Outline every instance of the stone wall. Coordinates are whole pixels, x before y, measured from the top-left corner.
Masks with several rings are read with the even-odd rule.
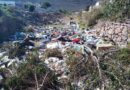
[[[128,32],[130,29],[130,25],[129,27],[130,24],[123,23],[119,23],[107,22],[102,22],[98,23],[95,27],[95,30],[97,30],[97,35],[101,37],[107,37],[113,40],[117,45],[122,46],[126,46],[127,45],[128,37]]]

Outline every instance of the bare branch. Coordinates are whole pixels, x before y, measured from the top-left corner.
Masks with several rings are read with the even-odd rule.
[[[105,88],[103,80],[102,75],[101,69],[99,63],[99,59],[97,57],[92,54],[91,55],[92,59],[95,63],[96,62],[98,70],[99,76],[101,81],[102,87],[101,85],[101,90],[104,90],[104,86]]]
[[[117,50],[111,50],[107,52],[106,52],[102,55],[102,59],[103,58],[110,53],[119,51],[119,49],[115,49]]]
[[[42,84],[40,84],[40,90],[43,86],[45,81],[47,76],[48,76],[49,72],[47,72],[43,79]]]
[[[8,67],[7,69],[13,77],[14,73],[12,71],[12,69],[11,71]]]
[[[35,71],[34,75],[36,83],[36,90],[40,90],[39,87],[37,76],[36,72]]]

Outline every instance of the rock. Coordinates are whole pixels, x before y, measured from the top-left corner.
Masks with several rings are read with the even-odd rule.
[[[67,79],[69,77],[65,75],[60,76],[62,77],[58,77],[58,80],[63,79]]]
[[[128,34],[127,30],[125,28],[122,32],[122,34],[127,36]]]
[[[127,41],[128,37],[126,36],[122,36],[122,39],[123,41]]]
[[[5,56],[0,60],[6,62],[10,61],[8,57],[9,56]]]
[[[108,32],[108,34],[113,34],[113,30],[111,28]]]
[[[95,90],[102,90],[100,88],[96,88]]]
[[[0,74],[0,80],[4,79],[3,78],[2,74],[1,76]]]
[[[128,30],[130,27],[127,25],[123,23],[119,23],[109,22],[100,22],[99,26],[98,24],[98,29],[100,32],[100,36],[99,34],[100,37],[105,36],[107,36],[118,44],[118,43],[122,42],[126,42],[128,38]]]
[[[117,34],[121,32],[121,30],[120,29],[116,29],[115,32],[115,34]]]
[[[126,48],[127,46],[127,44],[123,43],[125,44],[120,44],[119,47],[122,48]]]
[[[121,32],[117,34],[120,35],[118,36],[122,37],[122,33]]]
[[[0,68],[7,68],[5,67],[7,66],[4,65],[0,66]]]
[[[117,40],[119,42],[123,39],[120,37],[118,37]]]

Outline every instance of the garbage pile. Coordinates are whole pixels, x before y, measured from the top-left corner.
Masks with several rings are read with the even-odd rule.
[[[96,36],[96,32],[93,30],[89,30],[81,31],[73,30],[69,29],[67,30],[63,28],[62,29],[54,28],[35,27],[29,27],[27,32],[26,33],[22,33],[18,32],[13,36],[12,40],[11,38],[13,44],[12,48],[14,46],[16,47],[17,45],[17,49],[15,48],[11,51],[18,50],[16,49],[21,50],[17,52],[20,52],[22,50],[26,50],[22,52],[17,56],[23,55],[21,56],[24,56],[31,50],[36,48],[39,49],[39,53],[45,53],[44,51],[47,49],[59,49],[64,52],[64,50],[68,48],[72,48],[83,53],[85,53],[85,48],[88,47],[91,49],[96,49],[109,48],[113,47],[112,43],[109,41],[107,41],[102,38]],[[91,51],[86,51],[89,52]],[[23,53],[24,52],[26,53]]]
[[[43,57],[44,58],[44,62],[49,69],[50,67],[50,70],[54,71],[57,76],[58,76],[58,80],[64,80],[70,78],[71,76],[70,77],[71,70],[69,70],[70,66],[67,66],[67,62],[69,57],[73,58],[72,63],[70,58],[69,61],[70,62],[73,64],[79,63],[75,62],[75,60],[77,60],[81,61],[81,65],[85,63],[82,63],[88,61],[89,56],[93,55],[93,50],[106,50],[103,48],[111,49],[113,46],[112,42],[96,36],[95,31],[91,30],[87,31],[80,31],[68,29],[69,30],[64,29],[52,28],[51,29],[42,27],[33,27],[25,34],[21,34],[26,36],[25,37],[22,41],[20,37],[20,41],[15,39],[15,41],[13,41],[13,46],[16,47],[16,48],[12,50],[17,52],[12,55],[16,55],[15,56],[13,59],[8,57],[8,55],[0,55],[1,60],[0,65],[1,68],[7,68],[14,63],[19,64],[17,63],[26,62],[26,55],[33,50],[38,50],[39,55],[39,59],[40,57],[42,61]],[[56,52],[47,57],[45,57],[44,56],[47,52],[48,49],[52,50],[49,53],[53,52],[53,48],[54,49],[56,49],[61,52],[61,55],[56,56],[55,54],[58,54],[58,52]],[[77,81],[73,81],[74,86],[76,84],[79,89],[86,85],[84,85],[84,81],[81,80]],[[73,51],[72,54],[73,57],[72,57],[68,55],[71,55],[71,53],[67,54],[66,53],[66,52],[71,49],[73,50],[77,53],[74,53],[74,56],[73,55]],[[78,58],[81,57],[83,58]]]

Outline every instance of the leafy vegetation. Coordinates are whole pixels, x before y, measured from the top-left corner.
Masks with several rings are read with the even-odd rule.
[[[103,61],[100,62],[100,65],[102,69],[102,71],[105,77],[104,80],[106,79],[109,82],[107,86],[106,84],[106,88],[109,90],[125,89],[127,90],[130,89],[130,82],[129,77],[130,73],[129,75],[130,69],[129,71],[130,61],[129,63],[130,59],[130,50],[128,49],[122,49],[117,52],[114,52],[110,53],[105,57]]]
[[[32,53],[28,54],[27,59],[26,57],[27,62],[21,63],[18,68],[17,66],[16,68],[15,64],[11,70],[13,71],[17,71],[16,72],[12,74],[14,75],[10,75],[9,72],[7,72],[9,76],[4,78],[6,79],[2,82],[4,87],[8,90],[8,89],[17,90],[21,89],[28,90],[30,89],[43,90],[56,89],[57,84],[58,85],[56,76],[55,75],[50,69],[48,69],[44,63],[45,62],[40,61],[37,54],[39,54],[35,51]],[[2,70],[1,68],[1,73],[4,73],[5,75],[5,71],[9,71],[7,70]]]
[[[125,21],[125,20],[130,18],[130,1],[128,0],[111,0],[111,3],[110,0],[102,0],[102,1],[101,5],[103,6],[97,7],[92,7],[92,9],[88,11],[86,12],[82,12],[84,13],[80,12],[80,13],[78,17],[79,17],[79,23],[81,27],[89,27],[94,26],[97,22],[97,20],[104,20],[117,21],[121,22]],[[87,9],[88,10],[88,6]]]
[[[83,57],[82,54],[77,52],[73,50],[68,50],[66,53],[68,56],[66,63],[70,71],[70,76],[68,80],[70,80],[67,82],[72,82],[76,80],[77,81],[82,79],[80,78],[84,78],[83,81],[85,84],[86,85],[82,87],[82,89],[89,90],[94,90],[96,88],[102,88],[102,87],[106,90],[111,90],[124,89],[129,90],[130,88],[130,54],[130,50],[126,48],[125,49],[121,49],[117,51],[113,51],[109,53],[105,52],[108,54],[101,53],[97,55],[100,57],[99,63],[99,67],[98,69],[97,64],[93,58],[91,57],[89,57],[87,61],[82,58]],[[101,74],[102,78],[101,78],[99,73],[98,71],[99,69],[101,70]],[[77,86],[74,86],[72,84],[70,85],[74,88]],[[104,86],[101,85],[103,84]]]
[[[128,0],[112,0],[112,2],[106,3],[104,7],[104,11],[103,9],[104,13],[103,11],[104,17],[104,18],[114,21],[118,20],[119,21],[123,20],[124,19],[129,18],[130,14],[130,1]]]
[[[98,70],[95,63],[92,59],[92,58],[88,56],[87,58],[89,59],[85,59],[83,54],[72,49],[73,50],[70,50],[66,52],[69,57],[68,58],[66,62],[68,67],[70,71],[70,76],[69,78],[70,82],[76,81],[80,81],[83,82],[84,86],[83,86],[79,89],[88,90],[93,90],[97,87],[100,87],[101,83],[100,78],[98,74]],[[73,87],[73,89],[71,90],[75,90],[76,86],[77,85],[72,85],[71,83],[71,87]],[[85,78],[83,79],[81,81],[81,78]]]
[[[36,5],[29,4],[25,4],[24,7],[25,9],[31,11],[29,12],[34,12],[36,7],[34,6]]]
[[[24,57],[26,50],[23,46],[22,48],[19,43],[18,44],[17,43],[14,47],[13,44],[8,53],[9,58],[13,58],[18,57],[19,59],[22,58],[23,55]]]
[[[6,6],[7,7],[1,6],[0,7],[0,16],[7,15],[5,16],[12,17],[13,13],[13,10],[15,9],[11,8],[10,8]]]
[[[82,89],[88,90],[93,90],[96,88],[101,88],[103,83],[106,90],[111,90],[124,89],[129,90],[130,88],[130,50],[126,48],[124,49],[117,50],[113,51],[103,52],[98,53],[98,57],[100,58],[98,64],[99,62],[99,67],[98,69],[96,61],[90,56],[87,56],[87,60],[86,57],[85,59],[83,54],[72,49],[68,49],[64,54],[66,58],[66,64],[69,71],[68,73],[69,73],[68,79],[61,84],[64,84],[66,88],[74,90],[77,86],[71,83],[73,82],[82,80],[85,86],[82,87]],[[12,72],[11,74],[8,69],[0,69],[0,73],[6,74],[4,80],[2,80],[2,86],[3,86],[7,89],[11,89],[15,90],[20,89],[36,89],[41,88],[41,90],[56,89],[60,87],[58,82],[57,77],[54,73],[54,72],[49,69],[44,63],[44,62],[39,59],[39,55],[37,50],[34,50],[28,53],[27,55],[26,62],[19,64],[19,67],[17,67],[14,63],[10,68],[10,69]],[[52,50],[47,50],[46,53],[46,58],[52,57],[56,57],[60,58],[63,57],[63,56],[60,51],[59,51],[56,49]],[[102,78],[100,77],[99,72],[99,68],[101,70],[101,74]],[[42,81],[44,81],[44,84],[42,84]]]

